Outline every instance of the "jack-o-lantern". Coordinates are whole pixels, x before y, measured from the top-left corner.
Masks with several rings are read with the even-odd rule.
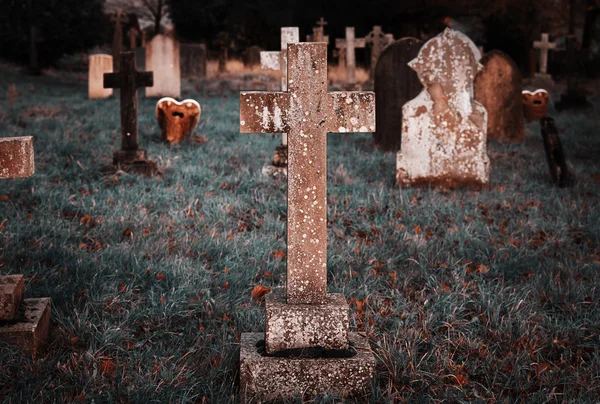
[[[201,111],[200,105],[196,100],[189,99],[179,102],[172,98],[168,97],[164,97],[157,102],[156,109],[156,118],[162,130],[162,136],[163,140],[167,140],[171,144],[179,144],[184,138],[189,137],[199,122]]]
[[[549,100],[549,95],[547,91],[543,89],[539,89],[534,92],[526,90],[522,91],[522,99],[524,110],[524,114],[525,118],[529,121],[539,120],[547,115],[548,104]]]

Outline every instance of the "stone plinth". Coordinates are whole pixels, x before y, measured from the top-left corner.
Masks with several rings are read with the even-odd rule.
[[[283,357],[264,356],[260,351],[260,342],[265,336],[261,333],[244,333],[241,338],[240,373],[240,382],[241,404],[260,403],[289,398],[299,395],[306,399],[311,399],[320,394],[330,394],[345,397],[363,397],[369,394],[375,366],[375,359],[366,337],[357,333],[349,333],[349,340],[352,348],[348,351],[355,351],[355,355],[351,357],[339,357],[315,358]]]
[[[276,290],[266,296],[266,353],[271,354],[284,350],[305,348],[317,346],[326,349],[348,349],[348,318],[349,307],[343,294],[327,294],[325,304],[287,304],[283,290]]]
[[[0,320],[12,320],[21,304],[24,290],[24,281],[23,275],[8,275],[0,277]]]
[[[34,358],[40,350],[47,339],[50,330],[51,302],[51,298],[41,298],[37,299],[24,299],[20,311],[12,322],[6,324],[0,328],[0,340],[8,343],[17,348],[29,351]]]

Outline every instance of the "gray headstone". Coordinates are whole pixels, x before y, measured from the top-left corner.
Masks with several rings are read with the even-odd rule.
[[[205,78],[207,73],[207,56],[206,45],[202,44],[180,44],[180,60],[181,76],[186,77]]]
[[[405,103],[418,95],[423,87],[415,71],[408,66],[408,62],[416,58],[423,42],[415,38],[403,38],[389,45],[381,54],[376,65],[374,86],[376,95],[376,126],[377,130],[373,137],[375,145],[381,150],[397,152],[401,145],[402,119],[402,108]]]

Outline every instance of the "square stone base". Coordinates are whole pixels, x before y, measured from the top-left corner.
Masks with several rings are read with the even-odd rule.
[[[34,358],[46,341],[48,337],[50,329],[51,307],[51,298],[38,298],[36,299],[27,299],[23,300],[21,309],[13,321],[4,323],[0,323],[0,340],[10,344],[17,348],[29,351]]]
[[[357,333],[349,333],[349,340],[351,345],[356,352],[356,356],[344,358],[291,358],[263,356],[259,352],[257,346],[264,337],[263,333],[243,333],[241,339],[240,366],[240,391],[242,404],[260,403],[289,398],[299,395],[308,400],[314,399],[318,394],[327,394],[338,395],[342,397],[362,397],[370,393],[375,364],[375,359],[366,337]]]
[[[277,289],[267,295],[265,299],[266,311],[266,354],[272,354],[283,350],[298,349],[309,347],[320,347],[326,349],[346,349],[348,345],[349,306],[343,294],[327,294],[325,304],[287,304],[284,289]]]
[[[0,277],[0,320],[11,320],[13,319],[21,304],[24,290],[24,279],[23,275],[8,275]]]

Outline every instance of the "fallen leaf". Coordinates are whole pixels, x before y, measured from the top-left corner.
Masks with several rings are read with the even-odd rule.
[[[266,287],[261,285],[258,285],[253,288],[251,295],[252,299],[256,300],[260,299],[265,295],[271,291],[271,288]]]
[[[275,258],[278,258],[282,260],[286,257],[286,252],[281,250],[278,250],[271,253]]]

